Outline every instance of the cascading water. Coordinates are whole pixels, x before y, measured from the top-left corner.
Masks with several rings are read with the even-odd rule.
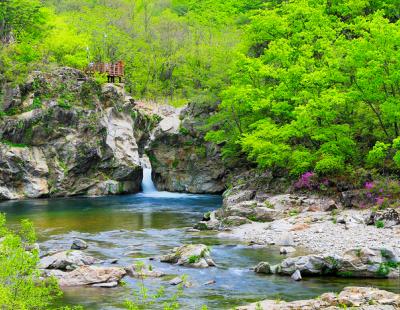
[[[142,193],[138,195],[141,195],[146,197],[155,198],[181,198],[190,197],[194,195],[178,193],[174,193],[162,191],[158,191],[154,184],[152,180],[152,173],[151,164],[147,156],[145,156],[141,158],[141,165],[143,168],[143,177],[141,187],[142,185]]]
[[[152,169],[150,168],[145,167],[144,169],[143,167],[143,175],[142,186],[142,190],[144,194],[154,193],[158,191],[157,190],[152,180]]]

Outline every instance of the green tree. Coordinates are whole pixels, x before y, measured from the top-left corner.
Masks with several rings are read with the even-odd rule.
[[[38,250],[33,246],[36,239],[35,233],[31,222],[23,220],[19,231],[13,232],[6,227],[6,219],[4,214],[0,214],[0,305],[2,309],[46,309],[51,305],[52,301],[60,295],[60,291],[55,280],[51,279],[43,282],[40,278],[40,271],[36,268],[39,261]]]

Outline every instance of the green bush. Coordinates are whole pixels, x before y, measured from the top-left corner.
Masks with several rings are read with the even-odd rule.
[[[9,230],[6,226],[6,219],[4,214],[0,214],[0,239],[2,237],[0,249],[0,298],[2,309],[48,309],[54,300],[62,294],[55,280],[51,278],[46,281],[40,280],[41,272],[36,268],[39,261],[39,252],[32,246],[36,240],[36,236],[31,222],[24,220],[21,223],[20,229],[16,232]],[[30,251],[26,251],[27,246],[34,249]]]

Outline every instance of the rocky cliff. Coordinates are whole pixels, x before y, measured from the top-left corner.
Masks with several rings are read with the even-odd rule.
[[[164,118],[160,123],[154,134],[148,149],[148,153],[153,169],[153,178],[156,185],[159,190],[163,190],[177,192],[202,193],[222,193],[225,188],[227,171],[222,161],[219,147],[211,143],[205,142],[201,127],[204,123],[205,119],[209,116],[210,111],[196,108],[193,104],[190,104],[176,115]]]
[[[95,196],[101,195],[135,193],[139,191],[142,178],[141,158],[147,150],[153,166],[153,177],[158,189],[180,192],[205,193],[216,193],[223,191],[225,171],[219,157],[218,149],[207,143],[193,131],[186,129],[188,122],[193,116],[169,107],[149,108],[149,104],[135,103],[133,99],[125,93],[123,86],[110,84],[101,85],[95,81],[86,77],[81,71],[69,68],[60,68],[50,73],[33,72],[25,84],[14,87],[8,85],[2,86],[0,104],[0,199],[14,199],[84,195]]]
[[[133,101],[124,92],[123,88],[111,84],[101,85],[85,77],[80,71],[67,68],[62,68],[50,73],[34,72],[25,84],[5,91],[2,117],[0,121],[0,199],[11,199],[84,195],[100,195],[139,192],[143,172],[140,166],[138,147],[134,135],[134,120],[131,116]]]

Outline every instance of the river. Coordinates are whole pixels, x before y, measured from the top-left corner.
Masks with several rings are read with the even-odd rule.
[[[140,259],[171,276],[160,279],[146,279],[145,283],[151,290],[163,285],[168,288],[168,292],[172,294],[176,288],[168,285],[168,280],[175,275],[186,274],[194,287],[186,288],[182,299],[183,309],[200,309],[201,305],[207,305],[209,309],[229,309],[235,306],[266,298],[292,300],[315,297],[324,292],[337,291],[348,285],[371,285],[393,291],[398,291],[398,281],[388,280],[358,280],[330,278],[308,278],[296,283],[287,277],[259,275],[248,269],[261,261],[277,263],[283,259],[276,247],[254,247],[231,240],[224,240],[216,237],[215,233],[189,233],[184,230],[201,219],[203,213],[217,209],[221,206],[222,200],[221,196],[177,194],[156,191],[151,181],[150,173],[146,170],[143,187],[146,192],[134,195],[93,198],[80,198],[48,199],[4,202],[0,204],[0,212],[5,212],[9,223],[14,226],[22,219],[27,218],[34,222],[42,252],[58,249],[65,250],[70,248],[73,238],[81,238],[88,242],[89,246],[87,253],[100,259],[118,259],[118,265],[129,265]],[[124,300],[134,298],[132,293],[137,287],[136,279],[125,277],[126,285],[111,289],[89,288],[68,288],[59,304],[82,305],[86,309],[123,309]],[[211,255],[219,266],[215,268],[197,269],[181,267],[153,261],[149,263],[148,258],[167,252],[172,248],[187,243],[202,243],[211,246]],[[202,285],[211,280],[216,282],[212,285]]]

